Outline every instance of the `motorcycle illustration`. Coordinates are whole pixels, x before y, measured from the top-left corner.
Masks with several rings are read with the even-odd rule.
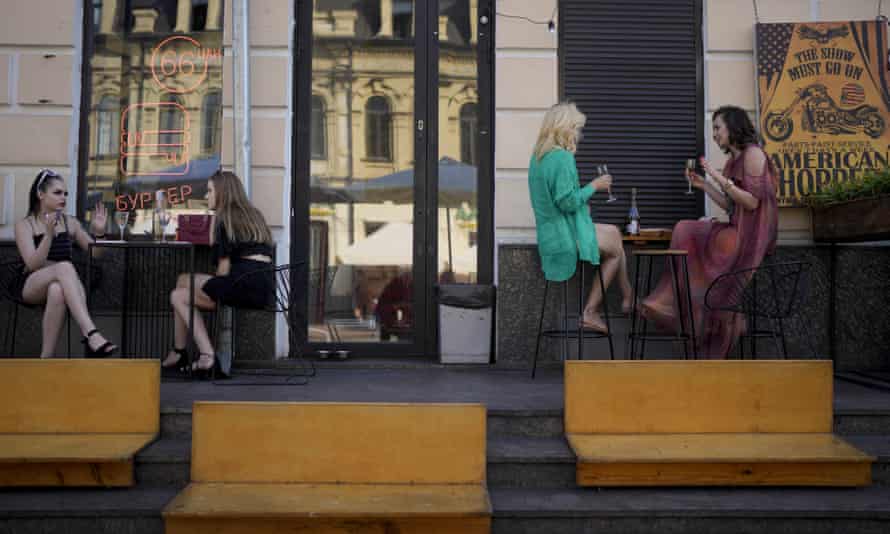
[[[764,119],[764,133],[770,139],[777,142],[787,139],[793,131],[792,111],[800,102],[804,106],[801,118],[801,127],[806,131],[816,133],[826,133],[831,135],[863,133],[872,138],[879,138],[884,132],[887,126],[877,107],[865,104],[850,108],[840,108],[829,94],[826,85],[816,83],[799,90],[795,100],[783,110],[769,112]]]

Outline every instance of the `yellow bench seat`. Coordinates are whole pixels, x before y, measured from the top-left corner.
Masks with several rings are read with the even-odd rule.
[[[195,402],[193,412],[191,483],[163,511],[166,534],[292,534],[300,531],[321,534],[489,534],[491,526],[491,506],[485,481],[486,427],[485,407],[477,404],[301,403]]]
[[[155,439],[155,434],[149,433],[125,434],[84,434],[0,434],[0,486],[18,487],[27,486],[131,486],[134,482],[133,456]]]
[[[487,517],[492,513],[486,489],[479,485],[426,484],[422,485],[387,484],[313,484],[295,483],[281,484],[259,483],[192,483],[169,504],[164,513],[165,519],[209,516],[239,518],[308,518],[329,519],[403,517]]]
[[[134,482],[134,455],[155,439],[159,432],[160,364],[159,360],[83,359],[0,359],[0,487],[132,486]]]
[[[701,486],[705,485],[748,486],[860,486],[870,484],[873,458],[833,435],[833,370],[831,361],[808,360],[712,361],[661,360],[657,361],[571,361],[565,366],[565,427],[567,439],[577,457],[576,480],[580,486]]]
[[[856,486],[869,484],[872,458],[832,434],[817,433],[759,434],[732,433],[728,434],[628,434],[568,435],[567,440],[578,458],[577,483],[583,486],[657,485],[805,485]]]

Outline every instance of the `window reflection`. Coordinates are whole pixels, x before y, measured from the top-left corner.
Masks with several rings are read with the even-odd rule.
[[[82,186],[87,192],[86,207],[101,201],[110,209],[131,211],[130,235],[142,236],[149,232],[155,191],[164,189],[175,203],[170,232],[175,228],[176,214],[205,211],[206,180],[220,167],[222,115],[222,34],[223,0],[104,0],[90,2],[90,54],[88,58],[88,86],[83,90],[91,96],[91,104],[83,110],[89,120],[80,137],[89,146]]]
[[[222,115],[221,100],[221,92],[215,91],[208,94],[204,97],[204,103],[202,109],[202,152],[209,155],[219,153],[221,146],[221,126],[220,124]]]
[[[311,101],[311,155],[312,159],[326,159],[326,138],[325,115],[325,106],[323,98],[317,95],[313,95]]]
[[[380,96],[372,96],[367,102],[365,111],[367,124],[366,132],[367,146],[367,153],[369,158],[385,160],[392,160],[391,143],[391,125],[390,108],[387,98]]]
[[[476,136],[478,131],[477,114],[477,103],[467,103],[462,106],[460,110],[460,132],[461,154],[461,161],[468,164],[477,165],[478,161],[477,156],[477,147]]]
[[[314,0],[313,25],[312,101],[310,123],[311,180],[310,235],[309,340],[317,342],[404,342],[414,340],[413,277],[415,242],[414,195],[422,174],[415,175],[415,110],[428,104],[415,102],[414,71],[427,63],[426,57],[416,57],[414,18],[418,0]],[[441,281],[470,282],[476,279],[478,124],[477,55],[475,35],[477,0],[438,0],[439,14],[431,14],[431,22],[438,23],[440,62],[438,87],[429,88],[438,102],[438,209],[431,214],[438,226],[437,270]]]
[[[117,146],[119,127],[119,113],[120,109],[117,97],[109,95],[102,96],[97,109],[96,146],[96,156],[104,158],[113,157],[117,157]]]

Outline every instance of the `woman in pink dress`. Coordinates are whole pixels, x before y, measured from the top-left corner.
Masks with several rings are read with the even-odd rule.
[[[692,296],[698,356],[702,358],[726,358],[744,328],[744,318],[735,313],[709,310],[704,306],[704,296],[713,281],[724,273],[757,267],[776,244],[778,216],[776,193],[776,174],[767,156],[758,143],[758,136],[746,112],[736,106],[724,106],[715,111],[712,118],[714,142],[731,157],[720,173],[701,157],[701,166],[713,182],[692,171],[687,171],[687,179],[731,215],[728,223],[709,220],[679,221],[674,228],[670,248],[688,251],[689,282]],[[662,329],[677,329],[677,319],[674,295],[669,270],[662,275],[654,292],[642,302],[641,314]]]

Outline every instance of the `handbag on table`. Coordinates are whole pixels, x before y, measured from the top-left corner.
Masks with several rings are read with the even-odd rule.
[[[177,240],[202,245],[210,245],[210,234],[212,227],[212,216],[208,214],[180,214],[178,217]]]

